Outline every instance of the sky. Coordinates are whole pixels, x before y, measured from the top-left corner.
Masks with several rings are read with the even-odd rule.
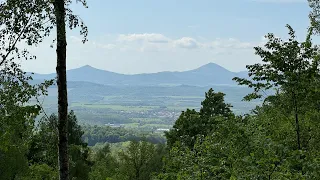
[[[82,44],[79,30],[67,31],[67,69],[72,69],[87,65],[114,72],[127,74],[150,73],[164,71],[183,71],[197,68],[211,62],[218,64],[231,71],[237,72],[245,70],[245,65],[259,62],[260,58],[254,54],[253,46],[262,46],[265,41],[264,36],[268,33],[274,33],[277,37],[288,38],[286,24],[290,24],[294,29],[299,39],[304,39],[309,23],[308,14],[310,9],[306,0],[88,0],[88,9],[82,7],[79,3],[71,6],[75,13],[82,17],[89,29],[89,40],[86,44]],[[26,71],[40,73],[51,73],[55,72],[56,61],[55,48],[49,48],[55,34],[51,35],[40,45],[29,49],[31,53],[37,56],[36,60],[23,61],[22,66]]]

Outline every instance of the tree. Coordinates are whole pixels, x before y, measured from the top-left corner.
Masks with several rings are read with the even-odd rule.
[[[150,163],[155,153],[155,147],[153,144],[143,141],[142,142],[132,141],[126,151],[123,151],[119,153],[120,165],[120,174],[122,175],[122,179],[135,180],[146,180],[151,179],[151,176],[152,172],[149,168],[153,165],[151,164]]]
[[[172,129],[166,133],[168,147],[170,151],[166,157],[165,155],[164,168],[165,173],[159,174],[158,179],[212,179],[213,177],[218,178],[230,178],[232,173],[231,166],[237,161],[234,159],[241,158],[239,151],[242,152],[246,148],[242,148],[248,143],[244,142],[245,137],[238,125],[242,117],[236,118],[230,109],[232,106],[224,101],[225,94],[220,92],[215,93],[212,88],[205,94],[205,99],[201,104],[202,106],[199,112],[187,109],[187,111],[183,112],[175,123]],[[242,150],[236,151],[237,148]]]
[[[65,19],[65,0],[54,0],[54,7],[56,19],[57,37],[57,45],[56,49],[57,59],[57,64],[56,71],[57,75],[58,97],[58,116],[59,122],[58,120],[59,143],[58,141],[60,176],[61,180],[69,180],[69,168],[68,145],[68,125],[67,121],[68,105],[67,90],[66,67],[66,48],[67,44],[66,40]]]
[[[221,92],[219,92],[215,93],[213,89],[211,87],[208,92],[205,93],[205,100],[201,102],[202,108],[201,106],[200,113],[203,117],[210,117],[217,116],[228,117],[233,115],[233,114],[230,108],[232,107],[231,105],[224,102],[224,98],[225,94]]]
[[[52,29],[56,26],[57,36],[57,69],[58,100],[59,132],[59,145],[60,179],[68,179],[68,162],[67,115],[68,111],[67,102],[66,71],[66,41],[65,22],[68,21],[70,30],[79,26],[81,27],[80,34],[84,35],[84,43],[86,40],[87,32],[87,28],[78,16],[73,14],[72,10],[69,7],[73,0],[57,0],[53,1],[49,0],[41,0],[37,1],[31,0],[7,0],[0,3],[1,12],[2,16],[0,17],[1,33],[0,42],[2,46],[0,50],[5,51],[0,54],[2,58],[0,61],[0,66],[10,63],[16,57],[11,55],[17,55],[18,57],[30,57],[34,58],[34,56],[27,56],[28,52],[25,48],[22,52],[18,47],[17,44],[24,41],[29,45],[36,45],[42,41],[44,37],[49,36]],[[77,2],[81,2],[86,8],[86,0],[76,0]]]
[[[295,33],[291,27],[288,25],[290,39],[286,41],[277,38],[272,34],[267,34],[268,41],[265,46],[266,50],[260,47],[255,47],[256,53],[262,58],[263,64],[247,65],[251,79],[237,78],[233,78],[241,85],[246,85],[254,90],[254,92],[246,96],[244,100],[249,100],[262,97],[266,90],[271,89],[275,89],[276,93],[266,97],[263,106],[254,110],[255,115],[250,125],[259,129],[259,131],[252,129],[254,147],[251,156],[251,160],[256,164],[260,165],[261,173],[269,173],[266,177],[273,177],[279,179],[286,177],[290,179],[313,178],[318,178],[316,173],[318,165],[314,158],[317,156],[319,148],[315,141],[319,138],[317,121],[316,118],[319,114],[319,98],[318,94],[319,88],[319,50],[317,46],[313,46],[311,41],[312,27],[310,28],[305,42],[300,43],[295,38]],[[313,164],[312,171],[309,167],[308,164]],[[265,153],[260,153],[263,148]],[[257,171],[251,171],[256,175]]]
[[[0,155],[1,159],[0,166],[0,179],[12,179],[21,177],[28,171],[28,162],[26,158],[32,134],[32,131],[35,117],[40,113],[40,108],[39,104],[31,103],[27,105],[27,104],[31,99],[47,93],[46,88],[50,85],[50,81],[39,85],[31,85],[27,82],[32,78],[25,75],[25,73],[18,68],[20,67],[13,62],[10,67],[6,67],[0,70],[0,147]]]
[[[92,167],[92,171],[90,172],[89,179],[94,180],[105,180],[108,178],[112,178],[116,176],[118,172],[117,171],[118,166],[119,168],[119,164],[115,158],[111,153],[110,146],[111,145],[107,144],[105,146],[97,151],[93,158],[94,165]]]
[[[319,50],[317,46],[312,46],[311,39],[310,40],[311,30],[309,33],[306,42],[300,43],[295,39],[295,32],[288,24],[290,39],[285,42],[279,38],[277,38],[272,34],[268,34],[266,37],[270,40],[265,44],[266,50],[260,47],[255,47],[256,53],[258,55],[262,58],[263,64],[246,65],[249,71],[249,75],[253,80],[249,80],[242,78],[233,78],[241,85],[246,85],[251,88],[254,88],[254,92],[246,96],[245,99],[249,100],[262,97],[263,96],[259,93],[272,88],[276,88],[277,91],[286,95],[285,99],[287,100],[287,108],[293,112],[295,119],[297,149],[301,149],[300,125],[301,123],[299,117],[300,114],[305,112],[306,109],[312,107],[314,108],[319,107],[319,98],[316,97],[317,89],[319,86],[318,82],[319,74],[318,68],[319,60],[318,54]],[[269,101],[276,96],[271,96],[265,101]]]
[[[29,168],[29,173],[25,175],[25,176],[20,179],[25,180],[44,180],[42,179],[51,180],[56,180],[58,179],[58,175],[57,171],[53,168],[49,166],[46,164],[39,164],[41,165],[36,164],[35,165],[31,165]]]
[[[187,109],[187,110],[182,112],[178,119],[176,121],[173,127],[174,128],[169,131],[164,133],[167,139],[167,144],[169,149],[174,146],[175,142],[180,142],[185,144],[190,147],[192,147],[196,139],[196,136],[200,134],[201,132],[201,128],[199,124],[201,119],[200,120],[200,116],[198,112],[194,110]]]
[[[38,129],[35,134],[32,140],[31,146],[28,154],[29,162],[35,165],[47,165],[53,169],[58,170],[59,165],[58,164],[57,144],[58,140],[58,117],[53,114],[47,119],[46,118],[39,122]],[[68,139],[69,137],[68,146],[68,152],[70,155],[69,159],[70,171],[70,177],[74,179],[88,179],[91,163],[88,159],[89,153],[89,149],[82,139],[83,132],[80,125],[78,125],[76,116],[72,110],[68,114]]]
[[[205,100],[201,104],[202,106],[199,112],[192,110],[186,109],[188,110],[182,112],[180,116],[175,123],[173,127],[170,131],[165,133],[167,140],[168,147],[171,148],[174,144],[174,143],[178,141],[186,145],[191,148],[192,148],[198,136],[207,136],[210,132],[214,131],[217,120],[221,117],[227,120],[230,117],[234,116],[230,108],[232,106],[224,102],[224,98],[225,94],[221,93],[222,92],[215,93],[212,88],[205,94]]]
[[[313,33],[318,34],[320,33],[320,10],[319,12],[320,8],[320,1],[318,0],[308,0],[309,5],[312,10],[309,15],[309,17],[311,21],[311,25],[313,29],[312,28],[313,32]]]
[[[54,6],[55,21],[57,33],[57,44],[56,48],[57,58],[57,65],[56,69],[57,75],[58,97],[58,120],[59,118],[58,124],[59,140],[58,144],[59,156],[60,178],[62,180],[69,180],[69,174],[68,141],[68,125],[67,121],[68,109],[67,84],[66,71],[66,48],[67,44],[66,39],[66,23],[65,25],[66,17],[66,12],[71,11],[65,8],[65,3],[71,3],[71,0],[55,0],[53,4]],[[78,18],[70,13],[69,15],[69,20],[70,24],[69,26],[71,29],[78,26]],[[82,22],[81,26],[82,30],[81,33],[84,33],[86,39],[87,29]],[[80,2],[82,2],[85,7],[87,2],[84,0]]]
[[[0,179],[12,179],[24,176],[28,168],[26,158],[26,154],[28,150],[35,116],[41,111],[40,104],[34,103],[27,105],[32,99],[37,98],[41,95],[46,95],[46,88],[51,85],[54,81],[46,81],[39,85],[30,85],[29,83],[33,78],[25,74],[14,61],[18,59],[33,59],[35,56],[30,55],[26,49],[18,48],[18,44],[24,42],[29,45],[37,45],[47,34],[50,27],[44,28],[38,20],[41,19],[39,8],[42,12],[45,8],[39,4],[38,6],[32,1],[27,1],[8,0],[0,2],[0,52],[0,107],[0,129],[2,130],[0,133],[0,156],[2,156],[0,171]]]
[[[7,0],[0,2],[0,9],[1,13],[0,20],[0,57],[1,55],[0,63],[0,67],[8,66],[14,59],[18,58],[31,59],[35,58],[35,56],[31,56],[28,52],[26,48],[19,48],[18,44],[19,45],[26,44],[30,46],[34,45],[38,45],[42,41],[44,37],[48,36],[53,26],[45,22],[53,17],[48,13],[48,17],[44,15],[49,11],[50,6],[47,6],[49,1],[20,0]]]
[[[198,136],[195,141],[194,145],[190,147],[178,141],[170,150],[168,155],[164,158],[164,173],[159,174],[158,179],[200,179],[234,179],[237,177],[242,178],[244,167],[247,165],[243,160],[247,155],[250,150],[249,140],[248,135],[245,129],[246,122],[245,118],[240,117],[234,118],[230,117],[227,121],[222,117],[217,117],[214,130],[205,136]]]

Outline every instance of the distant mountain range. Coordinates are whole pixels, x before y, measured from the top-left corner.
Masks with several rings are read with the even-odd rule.
[[[131,75],[121,74],[95,68],[88,65],[75,69],[68,70],[67,75],[68,81],[76,81],[89,82],[107,85],[131,85],[138,86],[161,85],[186,85],[199,86],[222,85],[237,85],[232,79],[234,77],[247,77],[247,72],[244,71],[240,72],[232,72],[214,63],[210,63],[196,69],[187,71],[179,72],[164,72],[144,74],[139,74]],[[51,74],[34,74],[33,77],[36,80],[50,79],[54,78],[57,74],[53,73]]]

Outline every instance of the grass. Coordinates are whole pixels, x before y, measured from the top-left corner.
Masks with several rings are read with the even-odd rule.
[[[155,128],[163,128],[168,129],[172,127],[172,125],[160,124],[156,124],[152,123],[154,124],[151,123],[145,124],[141,126],[140,127],[139,123],[126,123],[128,124],[124,124],[125,128],[143,128],[141,129],[148,128],[148,129]]]
[[[158,118],[130,118],[134,121],[132,122],[138,122],[138,121],[150,123],[157,122],[159,122],[164,121],[162,119]]]
[[[143,128],[160,128],[167,129],[172,128],[172,125],[158,124],[146,124],[140,127]]]
[[[139,127],[139,123],[126,123],[128,124],[124,124],[125,128],[138,128]]]
[[[115,110],[118,111],[133,111],[138,112],[152,110],[156,108],[159,108],[159,106],[126,106],[120,105],[102,104],[98,104],[80,103],[73,103],[72,102],[71,107],[79,107],[92,108],[109,109]]]
[[[129,146],[130,142],[131,141],[124,141],[126,142],[110,143],[109,142],[110,148],[110,150],[112,154],[117,156],[119,151],[124,150]],[[94,152],[95,150],[95,152],[100,149],[104,147],[107,144],[105,143],[97,143],[96,145],[91,147]]]

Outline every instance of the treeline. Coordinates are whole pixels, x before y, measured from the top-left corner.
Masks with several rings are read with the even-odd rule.
[[[88,143],[89,146],[93,146],[97,143],[114,143],[130,141],[146,141],[155,144],[165,144],[166,140],[166,139],[163,135],[159,134],[152,134],[152,132],[142,132],[135,130],[126,129],[121,127],[99,126],[94,126],[86,125],[82,127],[84,133],[82,137],[84,141]]]
[[[293,29],[288,25],[290,39],[284,41],[270,33],[265,37],[269,40],[264,47],[256,47],[255,51],[262,59],[262,63],[247,66],[251,79],[233,78],[241,85],[246,85],[254,90],[243,99],[248,101],[264,97],[264,103],[260,106],[253,109],[251,115],[237,116],[230,110],[231,105],[224,103],[224,94],[215,92],[211,89],[207,92],[200,111],[188,110],[182,113],[172,129],[166,134],[169,152],[164,159],[164,170],[154,179],[297,179],[320,179],[320,125],[320,100],[319,91],[320,87],[319,54],[319,47],[312,44],[311,38],[312,28],[310,30],[305,42],[297,42]],[[266,94],[267,89],[274,89],[276,94]]]
[[[161,144],[155,145],[151,143],[144,141],[139,142],[135,141],[131,141],[129,145],[125,150],[121,150],[115,153],[112,153],[108,144],[103,147],[99,149],[93,154],[92,159],[94,163],[89,174],[89,179],[98,180],[112,179],[117,180],[147,180],[157,176],[161,172],[163,167],[163,163],[162,159],[167,152],[165,148],[165,145]]]

